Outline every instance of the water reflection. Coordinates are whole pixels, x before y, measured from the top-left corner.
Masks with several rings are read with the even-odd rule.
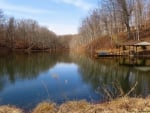
[[[61,103],[68,100],[74,100],[85,99],[89,101],[95,102],[99,102],[104,101],[106,95],[104,95],[102,88],[104,85],[114,92],[117,91],[112,88],[112,83],[118,81],[118,82],[125,93],[127,93],[132,87],[137,80],[138,84],[135,90],[130,96],[140,95],[142,96],[146,96],[150,94],[150,72],[148,69],[150,65],[150,59],[124,59],[120,58],[108,59],[92,59],[88,57],[80,55],[68,54],[61,54],[37,53],[32,54],[11,54],[3,56],[0,56],[0,104],[11,104],[28,109],[32,108],[38,103],[44,100],[49,100],[53,101],[57,103]]]
[[[124,93],[126,93],[133,87],[137,80],[138,84],[138,85],[135,90],[130,96],[148,96],[150,92],[150,69],[149,71],[150,65],[150,59],[134,59],[136,60],[136,64],[133,64],[133,59],[132,62],[126,62],[127,59],[127,61],[130,60],[130,61],[132,60],[128,58],[126,59],[119,58],[109,59],[99,59],[97,60],[84,58],[82,57],[80,58],[75,58],[79,64],[80,66],[79,71],[83,74],[81,74],[83,78],[86,82],[91,84],[96,91],[98,87],[105,85],[106,85],[111,88],[112,84],[111,83],[118,81],[121,86],[122,90],[123,88]],[[100,90],[100,94],[104,91]],[[123,63],[120,62],[124,61],[123,62]],[[71,56],[74,57],[76,56]],[[105,96],[104,94],[103,96]]]
[[[33,79],[37,77],[39,73],[44,72],[42,71],[47,71],[48,69],[53,67],[59,59],[61,61],[62,58],[66,56],[61,56],[54,54],[56,55],[51,55],[47,53],[35,53],[33,54],[10,54],[6,56],[1,56],[0,59],[0,73],[1,81],[5,81],[1,79],[8,79],[9,82],[14,83],[19,79]],[[69,59],[68,60],[69,62]]]

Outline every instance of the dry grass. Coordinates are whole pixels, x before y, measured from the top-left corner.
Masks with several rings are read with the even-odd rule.
[[[0,106],[0,113],[22,113],[24,112],[20,109],[12,106]]]
[[[55,104],[53,103],[43,102],[39,104],[38,104],[36,108],[32,110],[34,111],[31,113],[57,113],[57,108]]]
[[[61,104],[63,105],[57,106],[55,105],[57,104],[52,103],[44,102],[37,105],[37,107],[30,113],[150,113],[150,97],[144,98],[146,99],[140,98],[134,98],[124,97],[112,101],[99,104],[91,104],[83,100],[81,101],[71,101]],[[0,109],[0,113],[24,113],[21,110],[13,107],[14,108],[7,106],[1,106]]]
[[[58,113],[86,113],[86,109],[90,108],[91,106],[89,103],[83,100],[81,101],[70,101],[63,104],[59,107]]]
[[[107,102],[99,104],[91,104],[85,101],[70,101],[63,104],[58,107],[52,104],[52,105],[48,103],[43,103],[39,105],[35,109],[33,113],[133,113],[149,113],[150,111],[150,98],[143,99],[141,98],[134,98],[122,97],[124,98],[117,99],[110,102]]]
[[[126,97],[122,98],[109,102],[99,105],[95,105],[97,106],[93,109],[95,109],[94,112],[97,108],[102,110],[98,112],[115,113],[113,112],[120,113],[128,113],[132,112],[137,113],[137,112],[139,113],[144,112],[148,113],[146,112],[150,112],[150,98],[145,99],[137,98],[139,99],[135,98],[129,98]]]

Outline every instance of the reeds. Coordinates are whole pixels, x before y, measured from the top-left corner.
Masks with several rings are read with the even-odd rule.
[[[129,91],[125,93],[123,90],[123,89],[118,81],[116,79],[116,81],[107,85],[103,85],[100,87],[98,87],[96,91],[99,92],[101,92],[104,96],[104,100],[109,101],[111,101],[115,99],[123,97],[127,97],[131,95],[130,94],[134,92],[138,84],[137,80],[132,87],[131,87]]]
[[[91,104],[83,100],[81,101],[69,101],[59,106],[53,103],[43,102],[37,105],[30,113],[150,113],[150,97],[145,98],[138,98],[122,97],[108,102],[97,104]],[[1,106],[0,109],[0,113],[23,113],[23,111],[14,107],[6,106]]]

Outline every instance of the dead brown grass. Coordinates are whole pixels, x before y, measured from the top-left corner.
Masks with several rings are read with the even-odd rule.
[[[91,104],[83,100],[81,101],[69,101],[59,106],[55,106],[57,105],[53,103],[43,102],[37,105],[37,107],[33,109],[31,113],[150,113],[150,97],[144,98],[146,99],[140,98],[135,98],[123,97],[112,101],[98,104]],[[23,113],[22,110],[13,107],[5,106],[1,106],[0,109],[0,113]]]
[[[86,110],[90,108],[91,106],[89,103],[83,100],[81,101],[70,101],[63,104],[59,107],[58,113],[86,113]]]
[[[133,113],[149,113],[150,111],[150,98],[143,99],[141,98],[134,98],[122,97],[124,98],[117,99],[110,102],[107,102],[99,104],[91,104],[85,101],[70,101],[63,104],[58,107],[49,105],[49,108],[47,108],[49,104],[44,103],[39,106],[39,104],[36,109],[33,113]],[[40,107],[42,108],[39,108]]]
[[[36,108],[32,110],[34,111],[31,113],[57,113],[57,106],[53,103],[43,102],[39,104],[38,104]]]
[[[0,113],[22,113],[24,112],[20,109],[12,106],[0,106]]]
[[[95,107],[100,109],[101,107],[102,112],[111,113],[115,113],[113,112],[119,113],[117,112],[122,113],[129,113],[133,112],[136,113],[147,112],[145,113],[150,112],[150,98],[143,99],[141,98],[129,98],[126,97],[122,98],[115,100],[114,101],[105,103],[100,105],[95,105],[98,107]]]

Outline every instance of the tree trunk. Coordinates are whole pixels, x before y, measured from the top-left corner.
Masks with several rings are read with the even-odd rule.
[[[130,25],[128,24],[126,24],[127,29],[128,39],[131,39],[132,38],[131,35]]]

